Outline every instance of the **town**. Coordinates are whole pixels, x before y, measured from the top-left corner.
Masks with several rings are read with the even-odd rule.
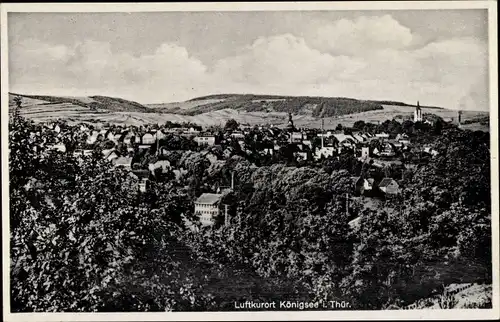
[[[401,171],[387,171],[388,168],[415,168],[420,164],[427,162],[439,153],[432,145],[412,140],[403,128],[410,126],[433,129],[437,119],[423,117],[418,101],[413,118],[400,125],[397,121],[388,121],[382,124],[376,125],[359,122],[352,128],[342,128],[341,124],[334,130],[295,128],[291,112],[285,126],[280,128],[268,125],[252,126],[239,124],[233,120],[229,120],[223,128],[212,127],[205,129],[195,124],[180,124],[169,122],[163,125],[157,124],[138,127],[106,124],[82,124],[78,126],[69,126],[63,121],[38,125],[38,130],[29,135],[46,137],[48,132],[52,132],[54,140],[47,150],[71,154],[80,161],[97,153],[110,162],[115,168],[120,167],[130,171],[131,176],[136,179],[137,192],[146,193],[150,182],[173,173],[173,181],[178,185],[184,185],[183,176],[188,171],[171,156],[171,150],[192,151],[198,153],[212,165],[220,164],[236,155],[242,157],[259,165],[283,162],[297,166],[311,166],[323,164],[329,160],[339,160],[347,157],[357,161],[363,167],[364,171],[351,171],[354,195],[381,199],[390,198],[399,194],[400,190]],[[199,216],[200,223],[205,226],[215,225],[217,217],[227,216],[227,208],[221,202],[223,195],[235,187],[233,175],[228,186],[224,181],[207,188],[210,192],[202,193],[194,202],[194,213]],[[460,126],[462,112],[458,111],[456,124]],[[227,218],[222,221],[227,223]]]

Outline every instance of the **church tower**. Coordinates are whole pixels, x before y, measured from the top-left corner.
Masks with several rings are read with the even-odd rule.
[[[294,131],[295,128],[294,125],[292,117],[292,113],[289,113],[288,116],[289,117],[288,122],[287,129],[290,131]]]
[[[414,112],[414,122],[421,122],[422,120],[422,111],[419,104],[419,101],[417,101],[417,105]]]

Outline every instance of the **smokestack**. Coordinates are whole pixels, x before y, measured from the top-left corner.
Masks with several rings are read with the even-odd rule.
[[[321,139],[321,147],[324,148],[324,117],[322,117],[321,124],[321,130],[322,134]]]
[[[228,226],[229,225],[228,212],[228,206],[227,204],[223,205],[225,206],[225,226]]]

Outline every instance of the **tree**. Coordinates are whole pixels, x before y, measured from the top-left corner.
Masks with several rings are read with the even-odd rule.
[[[164,185],[158,193],[161,205],[157,207],[152,203],[142,203],[134,188],[137,184],[125,170],[115,169],[99,157],[90,157],[78,164],[69,154],[49,153],[43,149],[43,142],[29,140],[33,125],[16,115],[10,122],[9,145],[12,149],[9,162],[10,177],[11,255],[11,297],[12,311],[74,311],[186,310],[211,305],[210,296],[201,295],[197,288],[205,286],[204,277],[194,270],[199,269],[198,263],[191,261],[188,249],[179,253],[174,250],[183,248],[179,243],[182,227],[180,216],[190,205],[172,185]]]
[[[236,120],[232,119],[229,119],[226,123],[224,128],[225,130],[234,131],[238,129],[239,125],[239,124]]]

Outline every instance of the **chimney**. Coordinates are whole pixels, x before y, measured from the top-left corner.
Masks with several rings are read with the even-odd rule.
[[[234,173],[232,170],[231,175],[231,190],[234,191]]]
[[[228,226],[229,225],[228,210],[228,206],[227,204],[223,205],[225,206],[225,223],[224,221],[225,226]]]
[[[321,130],[322,134],[321,139],[321,147],[324,148],[324,117],[322,117],[321,124]]]

